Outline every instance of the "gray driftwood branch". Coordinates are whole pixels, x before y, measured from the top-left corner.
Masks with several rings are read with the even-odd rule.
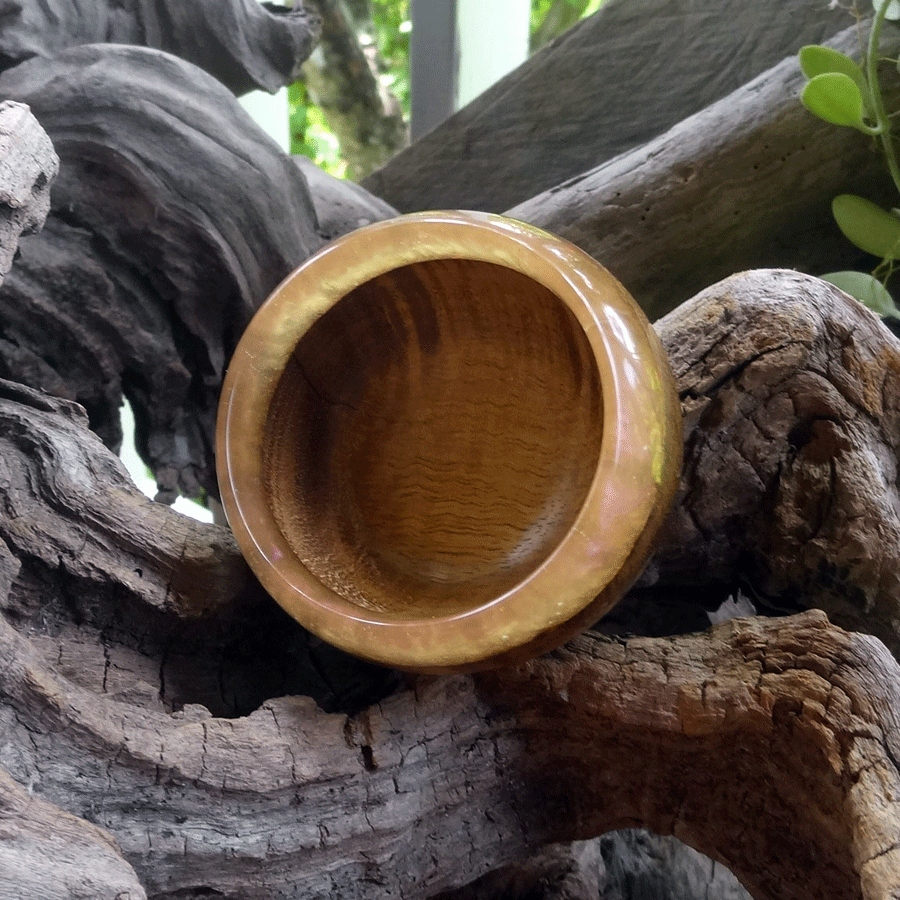
[[[739,620],[696,636],[629,639],[592,635],[525,667],[463,678],[418,679],[371,706],[362,691],[327,715],[309,698],[327,682],[327,664],[314,663],[319,649],[256,595],[226,530],[196,523],[185,532],[179,515],[142,499],[73,407],[10,387],[0,401],[5,469],[2,524],[5,569],[0,682],[0,761],[15,781],[110,833],[149,894],[161,898],[205,890],[246,897],[330,895],[424,897],[453,888],[546,843],[582,839],[630,824],[677,836],[733,869],[757,898],[888,897],[898,890],[898,666],[878,639],[832,627],[818,610],[791,618]],[[762,271],[714,287],[659,326],[678,371],[688,426],[684,492],[656,567],[659,591],[686,566],[727,556],[713,534],[725,521],[736,561],[763,553],[775,569],[774,543],[797,535],[807,517],[793,487],[799,477],[808,498],[843,484],[811,547],[781,577],[808,606],[817,604],[818,552],[841,559],[846,534],[835,526],[854,522],[852,479],[893,478],[897,431],[883,402],[877,423],[851,384],[877,383],[900,350],[878,320],[821,281],[792,273]],[[745,521],[770,513],[771,490],[748,495],[739,477],[766,479],[754,451],[753,429],[770,432],[772,471],[780,471],[781,524],[763,547]],[[896,507],[890,495],[865,521],[887,540]],[[867,566],[850,564],[843,588],[872,591]],[[852,435],[856,449],[840,445],[833,463],[816,464],[838,433]],[[868,603],[874,623],[895,593],[876,594]],[[320,683],[291,681],[289,661],[297,671],[317,672]],[[17,811],[6,818],[27,831],[30,813]],[[676,535],[688,519],[696,534]]]
[[[83,44],[106,43],[138,45],[168,51],[205,69],[238,95],[256,88],[272,91],[299,78],[302,63],[309,55],[318,36],[318,20],[304,8],[302,1],[290,8],[254,0],[191,0],[190,4],[175,0],[17,0],[4,12],[0,40],[0,70],[34,57],[49,58],[66,49]]]
[[[892,191],[882,159],[867,139],[852,129],[832,126],[812,116],[798,101],[804,80],[796,58],[789,58],[718,102],[679,122],[661,136],[510,209],[507,213],[567,238],[609,267],[653,318],[663,314],[713,281],[746,268],[781,265],[817,274],[853,266],[860,256],[833,224],[829,204],[838,193],[857,192],[876,200]],[[855,27],[842,32],[831,45],[851,54],[858,52],[859,34]],[[900,38],[895,34],[885,53],[900,50]]]
[[[752,7],[741,0],[683,0],[676,9],[669,0],[607,0],[596,14],[578,23],[427,135],[421,138],[364,181],[364,186],[404,212],[426,209],[459,208],[501,212],[645,143],[737,89],[807,44],[825,41],[854,22],[846,10],[818,0],[782,0]]]

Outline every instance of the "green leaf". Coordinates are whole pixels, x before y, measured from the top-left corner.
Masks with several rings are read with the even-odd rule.
[[[870,201],[854,195],[844,194],[835,198],[832,203],[832,212],[839,227],[845,236],[855,245],[866,252],[884,259],[895,259],[900,257],[900,220]]]
[[[900,20],[900,2],[897,0],[873,0],[872,4],[875,11],[878,12],[886,1],[888,5],[885,15],[886,19],[894,21]]]
[[[855,271],[841,271],[821,275],[822,279],[834,285],[856,299],[871,310],[882,316],[889,316],[900,319],[900,312],[897,308],[890,294],[879,280],[868,274]]]
[[[800,49],[798,56],[801,69],[808,79],[812,79],[819,75],[830,73],[841,73],[851,78],[862,92],[865,82],[862,69],[852,58],[831,48],[819,45],[806,45]]]
[[[801,100],[808,110],[823,120],[836,125],[853,127],[871,134],[873,129],[864,122],[865,109],[860,88],[849,76],[841,72],[828,72],[814,77],[806,85],[801,95]]]

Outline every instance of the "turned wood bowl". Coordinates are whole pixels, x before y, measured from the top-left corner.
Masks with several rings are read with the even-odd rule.
[[[303,626],[327,641],[369,661],[417,672],[465,671],[524,660],[556,646],[602,617],[641,572],[675,488],[681,461],[680,409],[667,360],[653,329],[626,290],[598,263],[568,242],[516,221],[478,213],[438,212],[405,216],[366,227],[333,242],[291,274],[260,308],[238,345],[224,383],[217,428],[218,475],[224,509],[247,561],[269,593]]]

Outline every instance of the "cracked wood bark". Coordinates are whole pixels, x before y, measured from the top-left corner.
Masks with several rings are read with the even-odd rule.
[[[122,858],[113,838],[106,832],[32,795],[0,768],[0,895],[34,898],[90,898],[114,895],[121,900],[142,900],[145,895],[132,868]],[[59,161],[48,137],[25,105],[6,101],[0,104],[0,281],[6,276],[21,235],[41,228],[50,206],[49,187],[58,170]],[[0,594],[7,597],[20,564],[0,540]]]
[[[0,765],[42,799],[110,831],[151,898],[217,892],[243,900],[276,896],[430,897],[530,853],[546,843],[587,838],[611,828],[640,825],[673,834],[731,867],[758,898],[888,898],[900,891],[900,729],[900,668],[878,639],[829,626],[822,612],[728,622],[698,636],[629,639],[593,634],[527,666],[464,678],[417,679],[388,697],[390,683],[372,684],[376,669],[359,673],[360,691],[322,713],[297,671],[320,671],[310,641],[256,596],[225,528],[181,524],[178,514],[141,498],[73,405],[9,385],[0,399],[3,614],[0,632]],[[688,442],[683,496],[649,578],[661,594],[676,588],[688,567],[709,566],[737,580],[778,568],[776,537],[809,545],[782,574],[805,604],[819,602],[818,553],[844,553],[844,527],[856,528],[842,585],[873,594],[854,622],[862,628],[897,601],[890,578],[872,579],[858,540],[886,573],[895,565],[898,344],[877,319],[823,282],[791,272],[760,272],[717,285],[658,326],[674,360],[687,415]],[[833,491],[835,499],[815,537],[809,539],[806,498]],[[774,537],[760,544],[753,523],[773,513]],[[778,473],[775,492],[758,487],[766,471]],[[884,501],[860,511],[882,489]],[[353,662],[335,663],[339,679]]]
[[[123,391],[136,411],[138,449],[159,480],[161,499],[216,493],[209,436],[225,361],[252,311],[282,277],[327,238],[353,225],[357,204],[325,203],[321,176],[305,174],[331,218],[317,223],[306,182],[217,84],[186,64],[156,51],[110,46],[69,49],[54,60],[28,62],[0,76],[0,89],[31,104],[58,145],[64,161],[50,222],[42,235],[24,240],[19,263],[0,294],[4,333],[0,334],[0,374],[79,401],[88,410],[92,425],[112,448],[120,440],[118,412]],[[654,315],[728,271],[765,261],[818,270],[850,264],[855,252],[832,225],[826,202],[835,190],[853,187],[844,177],[842,159],[869,173],[877,160],[856,132],[827,127],[823,135],[784,85],[797,81],[796,70],[788,63],[745,91],[743,109],[759,114],[731,131],[734,98],[729,98],[645,148],[620,158],[596,174],[514,211],[522,218],[564,233],[608,263]],[[752,216],[733,197],[778,196],[786,179],[799,186],[790,202],[766,203]],[[387,205],[363,196],[357,222],[393,213]],[[797,152],[776,158],[766,147],[765,137]],[[817,165],[803,148],[827,148],[828,162]],[[229,298],[214,309],[207,300],[212,292]],[[716,140],[725,148],[720,154],[703,155]]]
[[[859,254],[840,233],[831,217],[830,204],[836,194],[852,191],[877,200],[892,192],[882,161],[866,139],[850,128],[839,128],[816,119],[797,100],[805,80],[792,56],[716,103],[682,121],[643,146],[612,159],[508,210],[507,214],[567,238],[609,267],[654,319],[714,281],[744,268],[786,266],[817,274],[859,266]],[[859,34],[855,27],[843,31],[830,45],[852,55],[859,55]],[[882,48],[888,56],[900,52],[900,36],[893,32]]]
[[[135,410],[137,448],[159,481],[161,499],[216,493],[211,435],[225,364],[253,311],[283,277],[323,243],[305,179],[289,157],[264,134],[220,83],[189,63],[158,50],[106,44],[71,48],[50,59],[32,59],[0,75],[0,94],[28,104],[52,140],[61,159],[60,175],[52,187],[50,220],[42,233],[21,242],[19,262],[0,291],[0,374],[80,402],[87,408],[93,426],[113,448],[120,440],[119,412],[123,390]]]
[[[0,105],[0,189],[0,283],[9,271],[21,235],[32,233],[40,228],[45,220],[50,206],[50,184],[58,172],[59,161],[49,138],[25,105],[4,100]]]
[[[257,88],[270,91],[296,80],[318,36],[318,21],[299,2],[293,10],[252,0],[136,0],[10,0],[4,4],[0,34],[0,69],[8,68],[35,56],[48,58],[72,46],[97,43],[131,44],[156,48],[173,53],[205,69],[238,95]]]
[[[660,321],[658,329],[676,375],[685,418],[686,440],[681,490],[674,515],[669,518],[645,584],[658,577],[658,588],[694,591],[702,585],[718,598],[741,583],[766,607],[791,610],[815,604],[846,628],[873,632],[900,656],[900,501],[897,454],[900,431],[900,345],[875,316],[853,300],[819,280],[795,272],[762,270],[736,275],[708,289]]]
[[[66,897],[75,900],[143,900],[146,896],[133,869],[122,859],[119,849],[108,833],[42,800],[13,781],[6,772],[0,771],[0,896],[6,900],[59,900]]]
[[[363,185],[404,212],[427,209],[456,208],[501,212],[649,140],[736,89],[806,44],[824,41],[853,22],[847,11],[817,0],[766,0],[750,5],[737,0],[608,0],[598,13],[581,22],[365,180]]]

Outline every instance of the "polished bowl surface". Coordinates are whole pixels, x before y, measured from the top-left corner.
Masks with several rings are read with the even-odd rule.
[[[598,263],[565,241],[513,220],[479,213],[437,212],[406,216],[369,226],[335,241],[291,274],[259,309],[234,354],[223,389],[217,432],[218,475],[224,508],[244,555],[266,589],[298,622],[325,640],[368,660],[412,671],[462,671],[523,660],[556,646],[606,613],[638,575],[675,490],[681,459],[681,423],[671,373],[655,332],[624,288]]]

